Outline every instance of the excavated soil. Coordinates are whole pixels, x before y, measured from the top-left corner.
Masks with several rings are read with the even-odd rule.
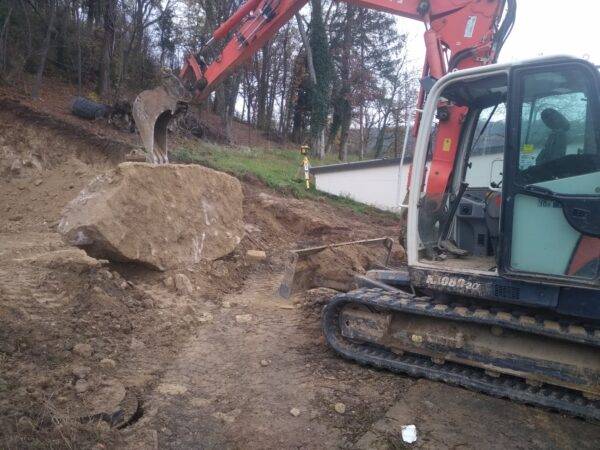
[[[398,224],[389,217],[359,215],[324,202],[304,201],[283,197],[252,181],[243,181],[246,237],[232,255],[182,271],[159,273],[143,267],[95,260],[64,244],[55,230],[62,209],[93,177],[116,165],[131,148],[129,141],[116,139],[12,101],[1,101],[0,118],[0,448],[402,448],[401,425],[415,424],[419,434],[416,448],[596,448],[600,438],[600,426],[427,381],[420,381],[355,365],[337,357],[324,343],[319,324],[320,310],[334,290],[351,287],[351,275],[379,265],[385,256],[383,248],[358,246],[329,250],[299,261],[294,297],[286,301],[274,295],[285,270],[286,250],[325,243],[398,235]],[[265,250],[268,259],[259,262],[246,256],[247,250]],[[402,251],[398,248],[391,261],[401,263]]]

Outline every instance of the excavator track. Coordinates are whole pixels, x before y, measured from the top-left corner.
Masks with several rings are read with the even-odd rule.
[[[497,397],[507,398],[518,402],[542,407],[590,420],[600,420],[600,399],[594,394],[553,384],[534,382],[526,376],[516,376],[506,373],[500,373],[449,360],[439,361],[427,354],[420,354],[413,348],[403,351],[374,339],[362,338],[360,330],[354,335],[343,330],[349,323],[345,323],[344,312],[349,308],[364,308],[383,317],[390,314],[404,314],[414,317],[434,318],[456,324],[471,323],[556,339],[563,342],[590,347],[595,352],[600,345],[600,335],[598,327],[594,325],[571,324],[549,318],[533,317],[519,311],[515,312],[505,309],[487,309],[480,305],[474,306],[464,303],[434,301],[426,297],[419,297],[403,292],[389,292],[379,289],[361,289],[334,297],[323,310],[322,325],[328,344],[341,356],[359,363],[416,377],[421,377],[462,387]],[[527,361],[523,361],[523,369],[514,373],[526,373]],[[598,383],[598,374],[591,374],[592,383]],[[368,318],[363,326],[372,326]]]

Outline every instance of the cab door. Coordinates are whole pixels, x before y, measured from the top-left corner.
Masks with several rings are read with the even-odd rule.
[[[506,151],[504,164],[503,207],[501,230],[500,272],[504,277],[549,282],[569,286],[585,286],[596,287],[600,285],[600,133],[599,78],[598,69],[584,61],[564,59],[513,68],[510,77]]]

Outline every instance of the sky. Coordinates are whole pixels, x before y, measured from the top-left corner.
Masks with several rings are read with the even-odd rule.
[[[596,0],[517,0],[517,20],[514,28],[500,55],[499,62],[510,62],[545,55],[567,54],[588,59],[600,66],[600,3]],[[421,67],[424,59],[423,30],[423,24],[407,19],[398,19],[398,26],[401,32],[408,32],[410,37],[408,51],[410,61],[417,67]]]

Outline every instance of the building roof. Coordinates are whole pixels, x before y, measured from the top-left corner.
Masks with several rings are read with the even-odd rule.
[[[370,168],[374,168],[392,166],[397,166],[401,163],[401,158],[386,158],[382,159],[378,159],[346,163],[335,164],[316,167],[311,167],[310,172],[313,174],[319,174],[355,170]],[[406,156],[405,163],[411,163],[411,158]]]

